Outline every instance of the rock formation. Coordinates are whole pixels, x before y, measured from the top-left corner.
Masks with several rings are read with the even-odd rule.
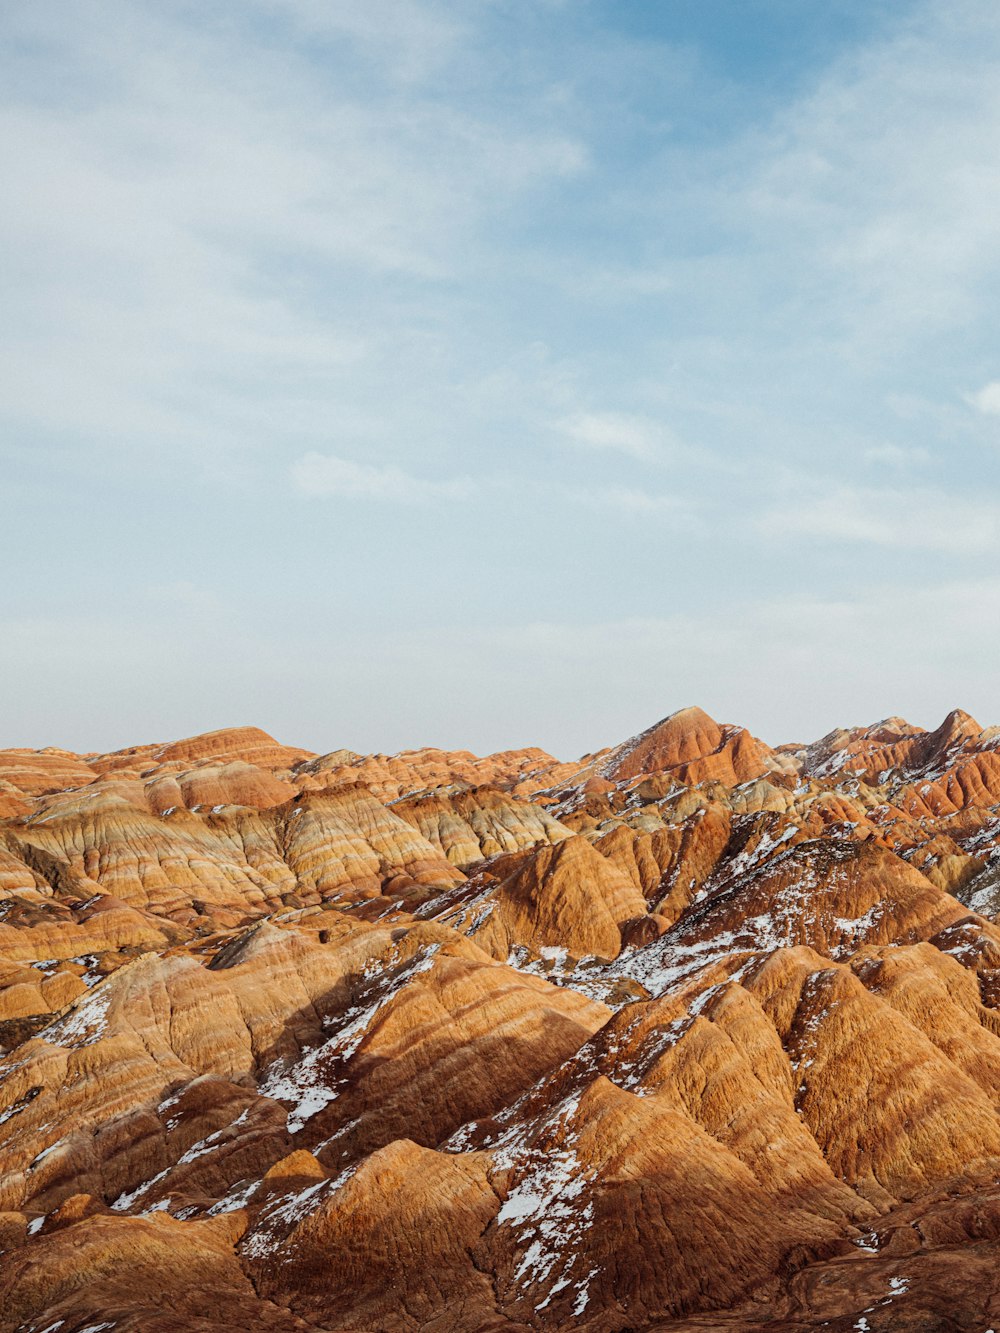
[[[0,751],[0,1333],[100,1333],[122,1330],[426,1331],[932,1329],[1000,1328],[1000,734],[956,710],[929,732],[895,718],[776,748],[688,707],[617,745],[565,764],[534,748],[489,756],[424,749],[392,756],[296,750],[249,726],[99,755],[53,749]]]

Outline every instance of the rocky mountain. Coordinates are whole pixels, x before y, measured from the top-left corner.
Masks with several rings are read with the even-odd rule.
[[[689,707],[614,747],[565,763],[536,748],[485,756],[429,749],[388,756],[298,750],[248,726],[104,755],[23,749],[0,751],[0,1333],[479,1331],[776,1330],[986,1330],[1000,1327],[1000,736],[957,710],[930,732],[896,718],[777,748]]]

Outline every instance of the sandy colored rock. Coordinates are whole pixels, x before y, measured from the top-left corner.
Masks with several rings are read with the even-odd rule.
[[[534,949],[564,948],[577,957],[591,954],[613,959],[621,950],[621,924],[645,912],[646,901],[630,880],[584,838],[577,836],[543,848],[521,859],[520,864],[494,888],[487,891],[476,905],[476,920],[470,932],[477,943],[495,957],[505,959],[516,944]]]
[[[394,802],[393,812],[411,824],[454,865],[463,868],[483,860],[543,843],[555,844],[571,836],[570,831],[539,806],[510,796],[494,788],[480,787],[454,791],[448,788]]]
[[[1000,926],[1000,734],[957,710],[928,732],[896,718],[774,748],[698,709],[682,709],[622,744],[565,763],[535,748],[487,756],[425,748],[390,756],[298,750],[250,727],[98,755],[27,749],[0,754],[0,1333],[112,1327],[138,1333],[387,1330],[623,1333],[628,1329],[984,1329],[1000,1325]]]

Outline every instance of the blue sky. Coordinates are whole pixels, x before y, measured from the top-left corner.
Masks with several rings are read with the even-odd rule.
[[[6,188],[0,210],[0,439],[4,503],[0,665],[5,743],[98,749],[248,721],[315,749],[540,744],[566,756],[613,741],[692,701],[775,742],[897,712],[930,726],[954,705],[1000,721],[1000,332],[1000,10],[989,0],[800,3],[794,0],[202,0],[10,0],[0,16],[0,155]]]

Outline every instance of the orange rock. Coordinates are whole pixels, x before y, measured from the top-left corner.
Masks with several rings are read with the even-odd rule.
[[[282,745],[266,733],[256,727],[235,727],[201,734],[184,740],[166,744],[140,746],[99,756],[88,756],[88,761],[94,772],[103,773],[116,769],[142,770],[173,761],[195,761],[211,759],[219,763],[238,761],[272,770],[288,769],[313,757],[311,752]]]
[[[592,954],[607,958],[616,957],[621,948],[621,925],[646,911],[645,899],[629,879],[579,835],[543,848],[524,859],[511,874],[479,900],[471,933],[478,944],[494,956],[505,960],[515,944],[533,948],[565,948],[576,957]]]
[[[1000,733],[957,711],[929,733],[895,718],[777,749],[688,708],[625,743],[566,764],[532,748],[479,758],[466,750],[312,756],[247,727],[100,756],[11,750],[0,757],[0,1333],[102,1327],[169,1333],[191,1330],[536,1330],[893,1328],[1000,1328],[1000,926]]]
[[[94,780],[97,770],[82,757],[68,751],[50,748],[41,750],[13,749],[0,751],[0,778],[12,788],[29,797],[88,784]]]
[[[722,727],[700,709],[692,707],[680,710],[614,750],[602,766],[605,774],[615,780],[631,778],[644,774],[674,772],[684,782],[691,785],[706,780],[717,779],[734,784],[761,776],[770,769],[767,761],[768,749],[741,728]]]

